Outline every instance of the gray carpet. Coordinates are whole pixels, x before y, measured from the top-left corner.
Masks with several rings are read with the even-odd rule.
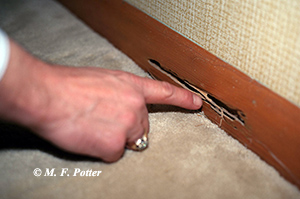
[[[0,123],[0,160],[0,198],[146,198],[226,198],[230,199],[241,198],[300,198],[299,190],[280,176],[275,170],[212,123],[201,113],[194,113],[175,107],[160,105],[149,105],[150,133],[150,146],[146,151],[139,153],[127,150],[121,160],[112,164],[107,164],[95,159],[70,154],[60,150],[21,127],[4,123]],[[116,49],[106,40],[91,30],[56,2],[49,0],[0,0],[0,27],[25,48],[34,55],[48,62],[52,63],[79,66],[92,66],[129,71],[142,76],[148,76],[133,61]],[[103,171],[100,175],[92,177],[72,176],[76,168],[83,170]],[[55,168],[54,172],[58,176],[44,176],[47,169]],[[38,177],[34,176],[33,172],[36,167],[41,169],[42,175]],[[68,168],[69,175],[60,176],[63,168]]]

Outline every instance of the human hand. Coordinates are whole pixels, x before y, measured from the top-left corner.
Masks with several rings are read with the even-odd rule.
[[[121,71],[115,71],[90,67],[82,67],[78,68],[61,66],[51,66],[36,59],[19,49],[14,43],[11,48],[26,61],[18,62],[13,62],[3,80],[6,86],[14,84],[13,91],[3,101],[10,99],[9,105],[12,109],[6,112],[6,117],[29,127],[34,130],[37,134],[53,143],[61,148],[71,152],[87,155],[100,158],[108,162],[112,162],[118,160],[123,154],[126,143],[132,143],[141,138],[145,131],[149,132],[149,127],[148,114],[146,106],[147,103],[169,104],[178,106],[189,109],[199,109],[202,104],[201,98],[186,90],[171,85],[165,82],[161,82],[141,77]],[[16,77],[18,67],[26,65],[19,83],[10,83],[12,76]],[[9,92],[3,85],[3,81],[0,85],[0,93],[4,91]],[[14,99],[22,99],[15,102]]]

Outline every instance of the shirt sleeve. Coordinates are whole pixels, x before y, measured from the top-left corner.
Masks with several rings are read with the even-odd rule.
[[[10,50],[9,41],[8,37],[5,32],[0,29],[0,82],[3,77],[5,73],[8,63],[10,54]]]

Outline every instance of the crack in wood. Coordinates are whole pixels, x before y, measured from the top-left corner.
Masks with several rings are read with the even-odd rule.
[[[149,59],[148,61],[150,65],[159,71],[167,76],[182,87],[189,90],[194,93],[200,96],[204,102],[208,103],[210,105],[211,109],[215,111],[221,118],[219,126],[223,125],[222,124],[222,119],[223,121],[225,117],[231,121],[236,121],[242,125],[243,126],[245,126],[245,122],[243,118],[246,115],[240,110],[231,108],[224,103],[205,91],[198,88],[190,83],[186,80],[181,78],[175,73],[162,67],[160,63],[157,61],[153,59]],[[153,77],[152,73],[150,75]]]

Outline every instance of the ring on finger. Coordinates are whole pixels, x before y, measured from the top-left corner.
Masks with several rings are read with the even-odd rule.
[[[141,151],[147,148],[148,146],[149,141],[148,140],[148,134],[146,129],[142,137],[142,138],[137,139],[135,142],[136,143],[131,144],[127,144],[127,146],[126,147],[133,150],[137,151]]]

